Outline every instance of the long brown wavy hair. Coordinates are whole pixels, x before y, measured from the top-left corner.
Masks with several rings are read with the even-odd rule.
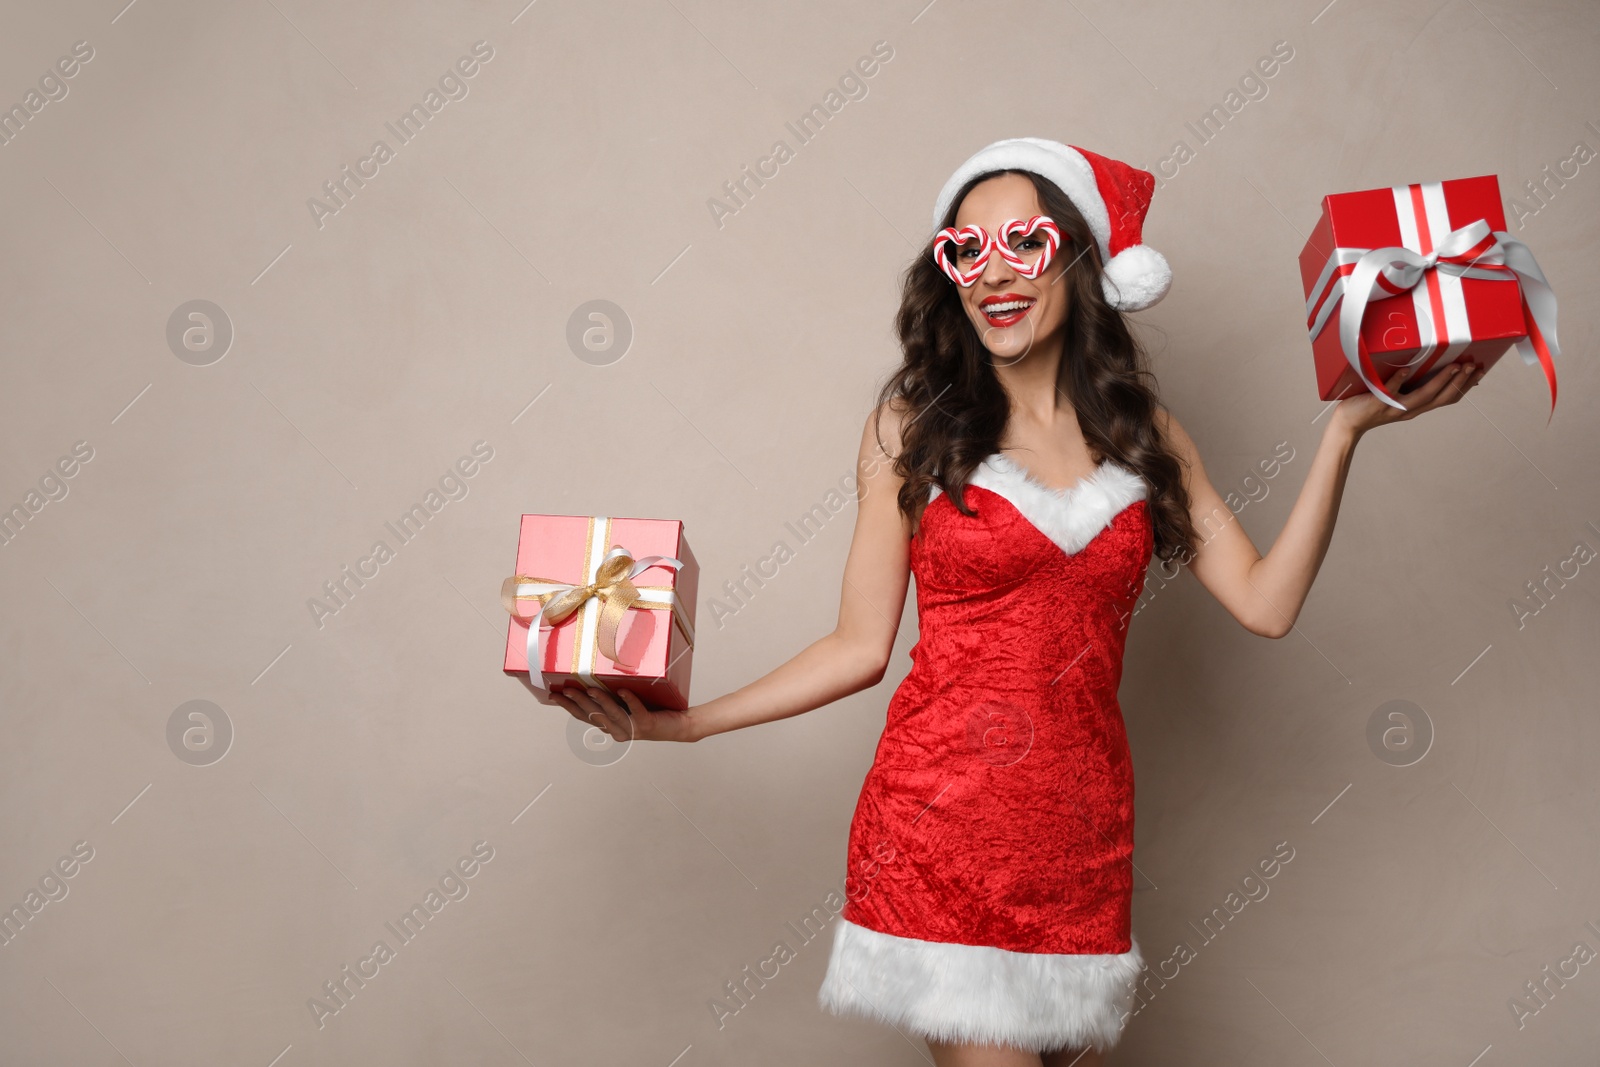
[[[1103,268],[1097,244],[1080,212],[1054,182],[1032,172],[1001,170],[978,175],[960,189],[939,228],[952,225],[962,200],[976,184],[1002,173],[1021,173],[1034,183],[1042,209],[1061,228],[1063,249],[1083,248],[1060,281],[1069,294],[1057,390],[1070,399],[1095,463],[1109,459],[1140,475],[1147,482],[1156,558],[1192,557],[1195,537],[1180,460],[1163,437],[1155,417],[1159,406],[1155,380],[1147,368],[1145,354],[1121,312],[1107,304],[1102,289]],[[897,506],[916,530],[933,485],[938,485],[964,515],[974,515],[963,497],[966,483],[979,464],[996,451],[1011,412],[1010,401],[993,369],[991,356],[964,310],[956,288],[927,252],[920,253],[903,275],[901,305],[894,321],[905,359],[882,387],[877,402],[902,409],[901,447],[893,467],[902,480]]]

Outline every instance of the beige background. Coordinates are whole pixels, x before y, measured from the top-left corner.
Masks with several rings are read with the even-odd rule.
[[[772,8],[717,1],[436,3],[73,1],[6,7],[0,103],[18,102],[81,39],[95,55],[0,153],[6,346],[0,405],[0,504],[18,504],[79,440],[94,454],[0,553],[4,665],[0,904],[19,905],[77,841],[94,852],[0,956],[5,1064],[923,1064],[923,1050],[887,1028],[823,1016],[813,1004],[832,933],[804,944],[789,929],[842,883],[847,823],[916,627],[910,605],[885,683],[816,713],[686,747],[640,746],[611,762],[569,748],[568,721],[499,671],[506,624],[497,600],[523,510],[681,517],[702,567],[696,700],[748,683],[831,628],[853,503],[719,629],[710,600],[848,472],[875,385],[892,366],[897,274],[920,248],[934,194],[963,157],[1001,135],[1051,136],[1151,167],[1281,39],[1295,57],[1159,190],[1146,233],[1177,274],[1170,298],[1139,317],[1167,402],[1196,437],[1217,487],[1256,497],[1239,517],[1263,551],[1281,528],[1327,420],[1314,392],[1295,258],[1327,192],[1496,172],[1507,195],[1600,138],[1599,24],[1592,3],[1489,0],[1164,4],[809,3]],[[1583,544],[1600,550],[1593,349],[1600,163],[1586,164],[1520,229],[1561,296],[1560,404],[1549,426],[1543,376],[1509,354],[1467,401],[1362,442],[1330,553],[1294,634],[1276,643],[1249,636],[1187,575],[1156,582],[1132,630],[1122,697],[1139,778],[1134,931],[1152,964],[1185,940],[1196,953],[1133,1020],[1112,1062],[1130,1064],[1592,1063],[1600,963],[1590,963],[1519,1027],[1509,1002],[1581,942],[1600,951],[1594,701],[1600,573],[1589,563],[1520,629],[1511,602]],[[494,857],[339,1013],[319,1027],[308,1004],[480,840]],[[481,39],[494,57],[320,229],[306,204]],[[481,440],[494,458],[321,629],[306,607]],[[219,304],[236,333],[223,358],[195,367],[168,348],[167,319],[196,298]],[[568,348],[568,316],[593,298],[616,302],[634,331],[623,358],[593,366]],[[1394,767],[1368,745],[1368,720],[1392,699],[1419,706],[1434,736],[1421,761]],[[167,740],[176,708],[211,700],[234,731],[223,758],[194,767]],[[809,145],[785,130],[880,40],[894,54]],[[706,202],[782,137],[796,156],[719,229]],[[1282,841],[1295,858],[1208,944],[1195,925]],[[709,1003],[783,938],[798,954],[721,1027]],[[1273,479],[1248,478],[1284,442],[1295,455]]]

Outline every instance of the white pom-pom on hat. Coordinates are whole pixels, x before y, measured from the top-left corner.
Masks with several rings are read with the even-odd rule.
[[[1172,276],[1170,266],[1162,255],[1150,246],[1141,243],[1129,246],[1113,256],[1105,268],[1102,285],[1109,303],[1124,310],[1139,310],[1151,306],[1164,297],[1170,287]]]
[[[966,160],[946,182],[936,201],[932,227],[937,232],[960,188],[978,175],[1005,170],[1022,170],[1041,175],[1055,183],[1082,213],[1100,250],[1104,268],[1102,289],[1110,306],[1129,312],[1146,308],[1158,302],[1169,290],[1172,278],[1170,266],[1158,251],[1141,243],[1142,224],[1154,190],[1154,177],[1149,172],[1089,151],[1048,139],[1025,137],[995,141]]]

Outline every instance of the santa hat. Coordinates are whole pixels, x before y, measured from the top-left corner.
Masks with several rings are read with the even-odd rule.
[[[1151,173],[1083,149],[1042,138],[1024,137],[995,141],[966,160],[946,182],[936,201],[932,227],[938,231],[960,188],[975,176],[1003,170],[1020,170],[1038,174],[1054,182],[1082,213],[1100,249],[1104,270],[1102,289],[1109,304],[1123,311],[1135,311],[1154,305],[1168,292],[1172,272],[1164,256],[1141,242],[1141,227],[1155,187]]]

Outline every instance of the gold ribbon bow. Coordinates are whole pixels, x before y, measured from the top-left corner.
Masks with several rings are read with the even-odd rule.
[[[537,599],[543,606],[529,625],[538,625],[539,614],[553,625],[558,625],[576,611],[591,597],[597,597],[602,601],[597,631],[598,648],[609,660],[626,665],[619,657],[616,642],[617,630],[626,611],[641,598],[631,578],[655,562],[661,561],[662,557],[649,557],[638,567],[628,550],[616,545],[608,554],[599,567],[594,581],[581,585],[568,585],[544,577],[516,575],[503,581],[502,602],[510,613],[522,617],[515,602],[524,599]],[[560,590],[535,593],[518,594],[515,587],[526,583],[565,587]]]
[[[620,659],[616,643],[617,630],[626,611],[635,605],[671,611],[692,645],[692,633],[676,610],[676,596],[666,589],[666,599],[644,598],[632,580],[652,566],[683,567],[682,561],[672,557],[653,555],[635,559],[627,548],[616,544],[607,552],[597,569],[593,580],[584,584],[565,583],[537,576],[515,575],[503,581],[501,594],[502,604],[509,613],[519,618],[530,618],[527,652],[531,678],[537,678],[543,662],[543,619],[556,626],[594,597],[602,601],[596,636],[599,651],[611,661],[625,667],[634,665]],[[541,607],[530,617],[519,611],[517,600],[539,600]]]

